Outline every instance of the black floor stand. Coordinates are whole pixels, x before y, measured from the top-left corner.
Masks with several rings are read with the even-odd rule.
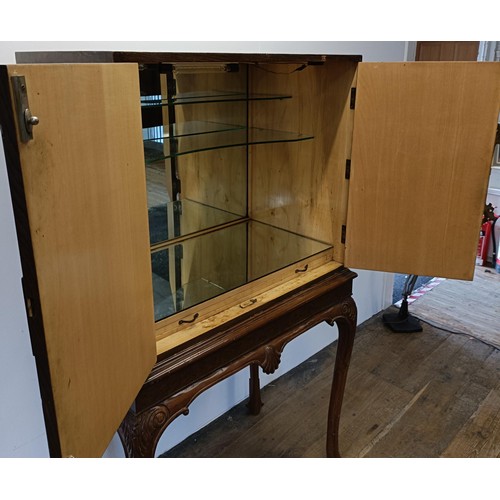
[[[410,294],[416,281],[417,277],[416,275],[409,275],[407,279],[403,293],[403,300],[400,309],[398,313],[384,313],[382,318],[385,325],[395,332],[410,333],[423,331],[419,320],[413,316],[408,311],[408,297]]]

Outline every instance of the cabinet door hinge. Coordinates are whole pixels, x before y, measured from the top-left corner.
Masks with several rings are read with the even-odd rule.
[[[30,298],[26,298],[26,308],[27,314],[29,318],[33,318],[34,315],[33,312],[32,302]]]
[[[346,243],[346,225],[342,225],[341,232],[341,243],[344,244]]]
[[[34,317],[33,306],[33,302],[31,298],[30,297],[31,293],[27,289],[26,281],[25,281],[24,277],[21,277],[21,285],[25,302],[26,313],[29,318],[33,318]]]
[[[351,87],[350,102],[350,109],[355,109],[356,97],[356,89],[354,86],[352,89]]]
[[[351,160],[349,159],[346,160],[345,173],[345,179],[348,180],[350,179],[351,169]]]

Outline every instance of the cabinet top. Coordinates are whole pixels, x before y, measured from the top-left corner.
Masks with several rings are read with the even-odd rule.
[[[310,54],[279,54],[257,53],[195,53],[167,52],[137,52],[105,51],[33,51],[31,52],[16,52],[16,62],[24,64],[29,63],[89,63],[122,62],[134,62],[146,64],[183,62],[203,62],[274,63],[321,63],[327,60],[347,60],[359,62],[363,57],[359,55],[332,55]]]

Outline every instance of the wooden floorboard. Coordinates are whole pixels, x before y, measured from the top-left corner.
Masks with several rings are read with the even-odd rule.
[[[500,450],[500,350],[468,335],[452,333],[423,324],[423,332],[411,334],[394,333],[383,327],[380,313],[358,328],[344,402],[340,427],[340,446],[343,457],[499,457]],[[243,402],[162,456],[167,458],[184,457],[324,457],[328,401],[336,348],[335,343],[262,389],[263,407],[259,416],[249,415]]]
[[[473,281],[445,280],[411,304],[412,314],[438,327],[443,327],[451,331],[457,331],[463,333],[468,333],[493,345],[500,349],[500,322],[491,320],[500,316],[500,275],[490,268],[480,266],[476,267]]]

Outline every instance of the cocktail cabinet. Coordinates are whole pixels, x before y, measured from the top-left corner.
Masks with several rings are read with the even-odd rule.
[[[26,310],[38,375],[51,456],[101,457],[117,429],[128,457],[151,457],[164,430],[203,391],[245,367],[250,367],[250,412],[260,411],[259,369],[271,374],[278,367],[285,344],[322,321],[339,325],[339,337],[327,423],[327,456],[340,456],[338,427],[356,325],[356,307],[352,297],[353,268],[471,279],[500,106],[500,63],[364,63],[356,56],[99,52],[63,53],[17,53],[18,64],[0,68],[1,124],[22,266]]]

